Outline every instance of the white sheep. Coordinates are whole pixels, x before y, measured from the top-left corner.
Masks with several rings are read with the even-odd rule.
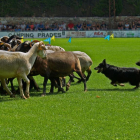
[[[11,97],[15,96],[13,94],[8,88],[5,82],[6,77],[7,78],[10,78],[17,77],[18,82],[20,90],[20,96],[25,99],[29,97],[29,88],[30,82],[27,76],[29,74],[32,67],[34,63],[37,56],[37,55],[43,58],[46,57],[45,51],[43,50],[46,50],[45,46],[42,41],[41,42],[35,43],[30,50],[26,53],[20,52],[16,52],[0,51],[0,77],[2,84],[4,88],[10,96]],[[24,95],[22,87],[22,78],[27,83],[26,88],[25,95]]]
[[[59,51],[65,51],[65,49],[59,46],[56,46],[46,45],[46,49],[48,50]]]

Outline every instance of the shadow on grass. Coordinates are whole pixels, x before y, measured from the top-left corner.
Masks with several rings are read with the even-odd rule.
[[[33,97],[42,97],[43,92],[43,88],[40,88],[40,91],[38,92],[33,89],[30,90],[30,96]],[[46,96],[55,95],[62,94],[66,94],[61,92],[62,91],[59,92],[55,91],[57,92],[49,93],[47,91]],[[49,90],[48,89],[48,91],[49,91]]]
[[[12,98],[8,95],[1,95],[0,98],[0,102],[8,102],[6,101],[10,102],[9,101],[17,100],[21,100],[20,96],[19,95],[15,95],[15,96],[16,97]]]
[[[88,91],[134,91],[139,89],[125,89],[115,88],[113,89],[88,89]]]

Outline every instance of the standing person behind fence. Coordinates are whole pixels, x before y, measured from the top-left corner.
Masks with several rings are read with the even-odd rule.
[[[140,20],[139,20],[136,26],[137,30],[140,30]]]

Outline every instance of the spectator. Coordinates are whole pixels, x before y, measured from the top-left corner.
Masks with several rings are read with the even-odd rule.
[[[6,30],[8,31],[12,31],[12,25],[10,23],[6,25]]]
[[[5,31],[6,31],[7,26],[4,24],[3,23],[3,27],[2,30]]]
[[[41,23],[43,22],[41,22],[38,27],[38,30],[44,30],[44,25]]]
[[[103,20],[102,23],[100,27],[102,30],[107,30],[107,26],[105,22]]]
[[[28,31],[30,30],[30,26],[28,22],[26,25],[26,29],[25,27],[26,31]]]
[[[74,30],[74,25],[71,20],[68,25],[68,30]]]
[[[54,24],[54,30],[58,30],[59,28],[58,27],[58,23],[56,21]]]
[[[34,25],[34,30],[37,31],[38,31],[38,27],[39,25],[40,24],[36,23]]]
[[[51,29],[52,30],[58,30],[58,26],[56,22],[54,22],[53,24],[52,22]]]
[[[136,25],[134,21],[133,20],[131,27],[132,30],[136,30]]]
[[[62,30],[66,30],[66,22],[65,24],[63,20],[61,26],[62,26]]]
[[[87,30],[90,30],[91,29],[91,25],[88,20],[87,25]]]
[[[24,22],[20,25],[21,27],[21,31],[25,31],[26,27],[25,23]]]
[[[44,30],[50,30],[50,27],[48,23],[45,23]]]
[[[21,31],[21,28],[17,28],[19,27],[17,25],[14,30],[15,31]]]
[[[96,29],[99,30],[100,30],[100,24],[98,22],[96,25]]]
[[[80,31],[81,29],[82,31],[82,26],[79,21],[78,24],[76,26],[76,30]]]
[[[12,31],[14,31],[16,27],[14,23],[12,23]]]
[[[87,25],[85,20],[82,25],[82,29],[85,30],[87,30]]]
[[[17,29],[21,29],[21,26],[18,22],[16,26]]]
[[[136,26],[137,29],[140,30],[140,20],[139,20]]]
[[[62,30],[62,26],[61,23],[58,23],[58,30],[61,31]]]
[[[118,28],[119,30],[123,30],[123,27],[122,22],[119,22],[118,24]]]
[[[129,30],[129,24],[127,20],[124,26],[125,30]]]
[[[2,30],[3,26],[1,22],[0,23],[0,32]]]
[[[31,31],[34,30],[34,25],[32,21],[30,25],[29,24],[30,28]]]
[[[96,23],[94,21],[91,26],[92,31],[93,30],[96,30]]]

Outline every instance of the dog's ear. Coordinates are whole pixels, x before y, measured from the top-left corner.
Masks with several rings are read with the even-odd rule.
[[[106,68],[106,59],[104,59],[102,63],[103,63]]]

